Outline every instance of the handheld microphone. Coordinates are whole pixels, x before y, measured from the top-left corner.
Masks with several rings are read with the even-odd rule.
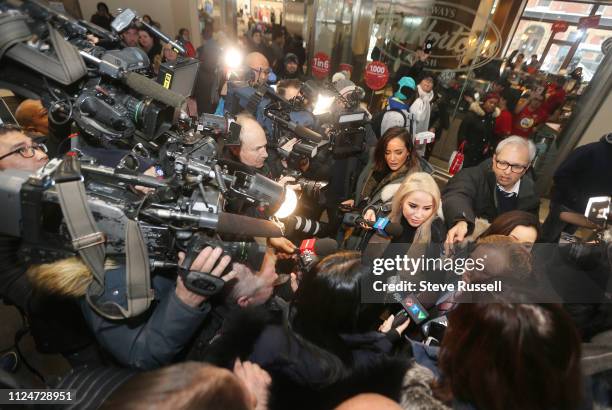
[[[403,227],[399,224],[395,223],[391,223],[388,218],[378,218],[376,222],[371,226],[376,230],[379,235],[387,237],[395,237],[400,236],[403,232]]]
[[[312,238],[303,241],[297,251],[299,255],[299,262],[302,272],[308,272],[323,258],[334,253],[338,250],[339,246],[337,241],[331,238],[316,239]]]
[[[403,232],[403,228],[401,224],[395,223],[390,222],[388,218],[384,218],[380,217],[374,222],[370,221],[366,219],[361,216],[354,216],[357,214],[346,214],[344,220],[343,218],[343,223],[348,225],[355,226],[362,224],[366,225],[376,230],[379,235],[387,237],[395,237],[400,236]]]

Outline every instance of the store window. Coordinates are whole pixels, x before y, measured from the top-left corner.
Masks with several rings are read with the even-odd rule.
[[[527,55],[536,54],[541,57],[551,33],[552,23],[540,22],[526,20],[522,20],[517,27],[516,34],[514,37],[508,50],[510,51],[517,50]]]
[[[528,0],[516,30],[508,48],[507,53],[517,50],[525,54],[537,54],[542,62],[541,69],[552,74],[569,72],[577,67],[583,67],[583,81],[589,81],[597,69],[603,57],[601,50],[601,45],[607,38],[612,37],[612,6],[591,2],[587,2]],[[584,26],[585,19],[590,19],[598,17],[591,25]],[[565,24],[561,30],[553,29],[553,25],[557,26]]]

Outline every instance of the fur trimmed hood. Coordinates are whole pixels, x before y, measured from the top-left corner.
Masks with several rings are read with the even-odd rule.
[[[406,372],[403,380],[402,389],[402,395],[400,403],[401,407],[405,410],[450,410],[450,407],[448,407],[434,397],[431,385],[434,380],[434,375],[431,370],[414,362],[411,367]]]
[[[80,258],[75,256],[50,263],[30,266],[26,272],[26,276],[33,287],[45,293],[65,297],[78,298],[85,295],[89,286],[94,279],[92,272],[88,267]],[[120,266],[115,261],[108,259],[105,262],[105,271],[116,269]]]
[[[46,293],[62,296],[78,298],[84,296],[88,287],[93,279],[92,273],[79,257],[72,257],[46,264],[34,265],[28,268],[26,275],[33,287]]]

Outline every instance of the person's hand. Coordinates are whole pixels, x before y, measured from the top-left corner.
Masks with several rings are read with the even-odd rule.
[[[429,132],[435,133],[436,132],[436,128],[432,127],[430,129],[429,127]]]
[[[409,318],[403,323],[394,329],[392,327],[393,322],[395,318],[395,317],[392,313],[381,325],[378,330],[382,333],[387,333],[392,330],[396,330],[399,334],[401,336],[406,329],[410,323],[410,318]]]
[[[296,181],[296,180],[294,177],[290,176],[284,176],[279,179],[278,183],[283,186],[289,184],[287,183],[292,183]]]
[[[268,242],[270,246],[277,250],[278,257],[282,259],[287,257],[287,256],[291,257],[295,253],[296,247],[291,241],[283,237],[277,238],[268,238]]]
[[[354,199],[349,199],[342,202],[341,201],[341,205],[350,206],[348,207],[353,207],[355,202]]]
[[[98,37],[91,34],[87,34],[86,37],[89,42],[93,45],[95,45],[99,42],[99,38]]]
[[[454,243],[463,241],[467,234],[468,230],[468,226],[467,222],[463,221],[459,221],[448,231],[445,243],[445,247],[447,254],[448,254]]]
[[[376,222],[376,214],[374,210],[373,209],[369,209],[365,212],[364,217],[364,219],[369,222],[373,223]],[[363,229],[372,229],[372,227],[365,223],[360,224]]]
[[[193,262],[190,268],[191,271],[197,271],[211,274],[213,276],[220,277],[231,261],[230,256],[226,255],[220,258],[223,252],[222,248],[215,248],[214,250],[210,247],[205,247],[198,255]],[[196,308],[206,301],[207,297],[195,293],[186,288],[186,287],[180,274],[177,278],[176,290],[175,291],[178,298],[184,303],[189,306]],[[232,271],[221,278],[226,282],[232,279],[235,275]],[[185,253],[179,252],[179,265],[182,265],[185,257]]]
[[[155,190],[154,188],[141,186],[140,185],[136,185],[133,189],[141,193],[146,194]],[[157,177],[157,175],[156,167],[152,166],[145,170],[143,174],[148,176]]]
[[[240,359],[236,359],[233,370],[234,374],[243,382],[251,394],[253,402],[253,407],[257,410],[264,410],[268,408],[269,388],[272,380],[268,373],[256,364],[246,361],[242,363]]]

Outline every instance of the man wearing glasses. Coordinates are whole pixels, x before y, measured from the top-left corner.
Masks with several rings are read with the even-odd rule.
[[[0,124],[0,170],[9,169],[17,169],[35,172],[48,162],[47,150],[45,145],[34,143],[31,138],[24,134],[20,127],[12,125]]]
[[[478,166],[466,168],[450,179],[443,191],[442,205],[446,222],[450,229],[447,236],[447,244],[461,241],[474,230],[475,218],[483,218],[490,221],[502,213],[514,210],[522,210],[538,214],[540,201],[533,181],[530,177],[525,175],[536,154],[536,148],[532,142],[519,136],[512,136],[500,141],[492,158],[481,162]]]

